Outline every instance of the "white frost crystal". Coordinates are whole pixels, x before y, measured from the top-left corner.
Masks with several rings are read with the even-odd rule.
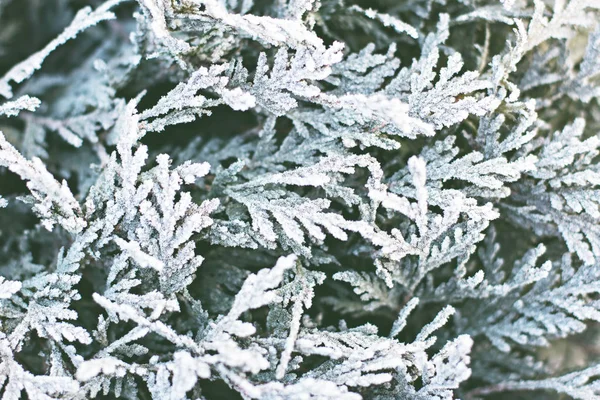
[[[600,305],[600,0],[417,0],[413,1],[303,0],[0,0],[0,398],[37,400],[107,398],[172,400],[251,399],[278,400],[432,400],[499,398],[600,399],[599,329]]]

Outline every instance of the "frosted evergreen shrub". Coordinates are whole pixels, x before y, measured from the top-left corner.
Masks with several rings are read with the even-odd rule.
[[[0,253],[0,399],[301,399],[600,399],[600,0],[104,0],[0,0]]]

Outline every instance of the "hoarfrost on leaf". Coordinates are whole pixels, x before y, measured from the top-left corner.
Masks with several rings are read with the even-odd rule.
[[[3,399],[73,399],[106,398],[171,400],[229,398],[276,400],[316,399],[462,399],[533,397],[590,399],[599,397],[598,340],[600,316],[600,57],[600,3],[596,0],[420,0],[399,2],[343,0],[56,0],[34,1],[0,0],[0,181],[0,392]]]

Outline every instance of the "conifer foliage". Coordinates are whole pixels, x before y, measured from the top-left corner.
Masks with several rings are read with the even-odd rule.
[[[569,398],[587,400],[600,399],[600,5],[599,0],[0,0],[0,399],[198,399],[333,400]]]

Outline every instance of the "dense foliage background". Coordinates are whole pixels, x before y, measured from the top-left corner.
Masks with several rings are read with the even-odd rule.
[[[364,0],[0,0],[0,397],[4,399],[372,399],[593,399],[600,398],[599,330],[600,312],[600,2],[596,0]]]

